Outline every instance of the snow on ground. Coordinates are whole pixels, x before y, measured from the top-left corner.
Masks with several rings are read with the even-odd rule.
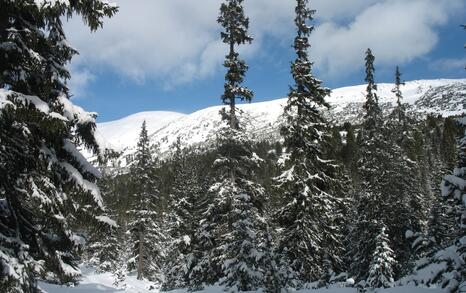
[[[156,293],[160,292],[152,282],[137,280],[134,275],[127,277],[125,284],[125,288],[117,287],[113,284],[115,279],[113,275],[109,273],[97,274],[92,268],[82,267],[81,268],[83,275],[81,283],[75,287],[70,287],[54,285],[42,283],[39,284],[40,288],[46,292],[51,293],[104,293],[117,292],[140,293]],[[402,286],[404,287],[399,287],[384,289],[378,289],[372,292],[383,293],[446,293],[446,291],[439,289],[432,289],[409,286]],[[334,285],[334,287],[329,288],[301,290],[295,293],[358,293],[357,289],[353,288],[343,288],[338,285]],[[217,286],[211,286],[202,291],[197,291],[200,293],[218,293],[225,292],[223,287]],[[189,293],[186,289],[170,291],[170,293]],[[260,293],[263,291],[258,291],[255,293]]]
[[[124,285],[116,286],[114,284],[115,278],[113,274],[109,273],[104,273],[100,274],[96,273],[94,269],[86,267],[81,267],[82,274],[82,279],[79,285],[72,287],[63,286],[48,284],[40,282],[39,287],[46,292],[51,293],[92,293],[115,292],[141,293],[156,292],[160,291],[157,289],[149,289],[156,286],[152,283],[147,281],[141,281],[136,279],[136,275],[128,276]]]

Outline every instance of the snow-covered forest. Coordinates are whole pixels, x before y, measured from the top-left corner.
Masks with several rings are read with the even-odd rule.
[[[118,14],[118,7],[103,0],[0,0],[0,293],[47,292],[268,292],[466,292],[466,79],[404,82],[401,68],[393,64],[393,84],[377,85],[377,58],[369,47],[365,52],[363,86],[332,91],[315,75],[313,59],[309,53],[315,13],[310,0],[295,0],[294,59],[291,64],[292,83],[286,98],[272,102],[243,105],[254,101],[254,89],[243,86],[249,67],[239,52],[254,41],[244,0],[226,0],[219,4],[218,23],[222,33],[218,37],[227,47],[224,63],[225,84],[219,100],[223,105],[188,115],[164,112],[147,113],[135,123],[96,124],[97,114],[86,111],[71,101],[69,64],[77,52],[68,41],[63,26],[65,18],[80,18],[91,31],[102,29],[106,19]],[[120,147],[110,144],[123,138]]]

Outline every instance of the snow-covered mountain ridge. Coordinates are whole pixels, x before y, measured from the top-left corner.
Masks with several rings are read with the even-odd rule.
[[[146,120],[152,143],[158,145],[161,153],[164,154],[171,151],[173,145],[179,138],[183,146],[209,146],[215,142],[215,134],[221,122],[219,111],[224,106],[213,106],[188,115],[174,112],[146,112],[138,113],[116,121],[97,124],[97,134],[102,146],[121,151],[124,158],[134,152],[142,121]],[[438,79],[436,80],[419,80],[407,82],[402,88],[405,103],[409,104],[411,111],[422,114],[432,113],[445,116],[462,115],[466,114],[466,79]],[[242,121],[246,123],[247,127],[255,140],[278,138],[280,125],[282,124],[282,112],[287,98],[270,101],[238,105],[242,113]],[[363,118],[362,106],[365,100],[366,85],[360,85],[335,89],[327,99],[332,108],[324,113],[332,121],[337,124],[348,122],[357,123]],[[378,84],[378,91],[379,101],[384,112],[389,112],[394,106],[397,100],[392,92],[394,84]]]

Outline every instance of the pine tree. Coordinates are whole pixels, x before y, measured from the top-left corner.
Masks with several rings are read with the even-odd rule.
[[[280,268],[279,260],[276,253],[276,246],[274,242],[274,235],[272,234],[272,230],[269,225],[267,225],[264,246],[264,254],[262,262],[263,267],[265,272],[264,281],[264,287],[263,289],[265,293],[279,293],[283,292],[282,288],[283,288],[287,285],[283,283],[284,279],[283,272]]]
[[[115,206],[114,199],[119,196],[115,191],[113,184],[115,180],[105,167],[100,167],[101,177],[98,185],[100,189],[103,199],[106,204],[106,215],[100,216],[101,220],[105,221],[106,225],[97,225],[91,228],[84,254],[84,262],[95,267],[97,272],[107,272],[116,273],[119,268],[120,262],[120,256],[123,249],[121,242],[122,229],[117,223],[118,215],[115,211],[114,206]]]
[[[459,261],[452,262],[448,270],[451,276],[453,276],[452,280],[447,280],[448,286],[451,292],[460,291],[466,288],[466,271],[464,268],[464,264],[466,261],[466,184],[466,131],[465,134],[460,140],[459,153],[459,161],[452,174],[444,176],[441,187],[441,194],[443,197],[451,199],[451,207],[456,216],[456,234],[457,236],[454,243]]]
[[[101,216],[101,219],[106,220],[107,225],[100,225],[94,228],[90,238],[88,247],[86,248],[88,263],[96,268],[96,272],[109,272],[114,273],[118,270],[119,262],[119,257],[121,250],[119,233],[120,231],[116,222],[107,216]]]
[[[376,248],[373,254],[372,262],[371,262],[369,270],[369,275],[367,281],[367,285],[373,288],[386,288],[391,287],[394,280],[394,276],[393,267],[395,263],[394,254],[393,250],[390,247],[388,236],[385,231],[387,229],[383,225],[376,239]]]
[[[389,165],[390,155],[387,151],[389,148],[383,137],[383,119],[381,110],[378,103],[378,98],[376,93],[377,87],[374,80],[374,62],[375,58],[369,48],[366,52],[366,75],[367,87],[366,102],[364,106],[365,112],[365,116],[359,136],[360,144],[359,148],[358,177],[361,181],[358,188],[355,200],[357,204],[356,209],[358,218],[352,231],[351,240],[352,246],[350,252],[354,257],[351,267],[351,272],[357,280],[363,280],[367,278],[368,269],[371,261],[370,257],[375,249],[375,238],[379,232],[376,224],[379,220],[379,217],[384,217],[385,198],[383,192],[383,183],[387,180],[383,175],[385,170],[389,170]]]
[[[416,234],[425,233],[427,220],[425,211],[427,208],[425,190],[422,183],[421,163],[418,159],[417,148],[415,138],[416,132],[415,121],[409,117],[406,112],[406,105],[402,103],[403,97],[401,87],[403,84],[398,66],[395,75],[395,87],[393,90],[397,99],[395,108],[389,116],[383,130],[389,147],[387,151],[390,157],[384,177],[386,178],[385,182],[380,182],[383,186],[382,192],[384,195],[385,212],[384,223],[386,225],[395,253],[396,260],[400,267],[400,273],[407,273],[410,269],[410,262],[413,252],[410,248],[411,245],[405,236],[407,232]]]
[[[250,43],[252,39],[247,32],[250,20],[244,16],[243,0],[229,0],[221,5],[218,21],[225,29],[221,34],[222,41],[229,45],[230,49],[224,64],[227,69],[225,91],[222,97],[222,101],[229,106],[229,110],[222,109],[221,113],[224,125],[218,134],[218,151],[219,155],[213,166],[216,172],[215,182],[209,190],[214,198],[206,213],[201,235],[207,235],[211,241],[201,241],[208,246],[206,252],[198,267],[194,270],[198,276],[206,276],[215,271],[213,279],[205,279],[204,282],[219,282],[228,288],[230,292],[256,290],[263,283],[263,273],[259,265],[262,253],[260,249],[263,240],[264,222],[262,217],[264,197],[264,189],[256,181],[255,171],[262,160],[252,151],[251,143],[239,121],[236,109],[236,100],[251,101],[253,94],[250,90],[241,86],[247,67],[245,63],[235,51],[235,45]]]
[[[221,33],[221,38],[223,42],[229,46],[229,52],[223,65],[228,69],[225,78],[226,82],[224,86],[224,93],[221,98],[223,103],[229,106],[229,112],[223,110],[222,115],[225,120],[229,121],[230,128],[235,129],[239,129],[239,124],[236,113],[236,99],[249,102],[253,99],[253,91],[241,86],[246,72],[249,69],[244,60],[240,59],[238,54],[235,50],[235,45],[242,45],[247,43],[251,43],[253,39],[248,35],[249,19],[245,16],[243,7],[242,6],[243,0],[228,0],[220,6],[220,14],[218,21],[225,30]]]
[[[441,149],[444,133],[441,120],[435,117],[429,116],[427,120],[425,132],[426,141],[425,146],[427,156],[426,159],[426,167],[427,173],[425,177],[427,191],[429,195],[429,216],[427,226],[427,237],[428,245],[426,253],[432,253],[452,245],[455,237],[454,221],[454,216],[449,213],[450,207],[449,199],[438,196],[438,187],[441,183],[444,175],[448,170],[444,161]]]
[[[130,262],[129,269],[136,269],[138,279],[148,278],[150,280],[154,280],[161,281],[161,275],[162,271],[161,266],[164,254],[162,229],[160,226],[161,217],[156,211],[156,205],[158,204],[160,195],[157,188],[158,184],[157,179],[154,173],[155,167],[154,159],[153,161],[145,120],[142,125],[136,152],[135,157],[135,161],[131,169],[131,180],[134,185],[134,191],[131,208],[128,212],[129,221],[128,227],[132,240],[132,258]]]
[[[340,262],[340,236],[334,222],[338,210],[336,205],[337,199],[334,192],[336,181],[333,177],[332,162],[325,159],[323,152],[328,142],[328,133],[327,124],[321,112],[320,107],[329,107],[324,98],[331,92],[326,88],[322,87],[321,82],[312,75],[312,64],[309,60],[307,51],[310,46],[308,38],[313,29],[308,23],[312,18],[315,11],[308,8],[308,0],[297,0],[295,24],[297,28],[297,35],[295,39],[294,46],[297,56],[291,67],[291,72],[296,84],[291,88],[287,104],[284,108],[286,121],[281,130],[285,149],[282,161],[283,172],[276,179],[277,192],[281,194],[282,202],[276,216],[281,232],[278,236],[278,251],[282,264],[291,271],[286,275],[285,285],[300,287],[303,283],[318,280],[322,274],[322,268],[324,261],[325,249],[334,250],[333,266]]]
[[[77,226],[84,227],[84,221],[99,224],[99,217],[104,208],[96,183],[100,173],[80,155],[76,148],[78,143],[96,152],[98,148],[94,136],[95,116],[70,103],[66,80],[71,78],[66,66],[77,52],[67,43],[61,21],[64,16],[81,15],[90,30],[95,30],[101,26],[103,17],[112,16],[118,9],[104,1],[95,0],[64,2],[53,1],[44,5],[39,1],[26,0],[22,1],[2,1],[0,15],[0,146],[0,239],[0,287],[7,292],[36,292],[36,278],[58,283],[75,283],[80,275],[77,265],[79,247],[83,237],[75,232]]]
[[[193,268],[199,263],[201,257],[199,243],[199,237],[200,223],[207,204],[206,191],[206,181],[202,176],[202,172],[199,167],[200,163],[196,157],[189,157],[185,151],[181,150],[179,139],[175,146],[176,150],[173,161],[175,165],[173,189],[171,194],[170,221],[169,233],[171,238],[168,248],[169,253],[163,288],[166,290],[170,290],[178,288],[184,288],[197,289],[197,285],[192,279]]]
[[[450,227],[445,221],[436,221],[443,224],[446,229],[446,236],[456,235],[451,246],[432,253],[429,258],[421,260],[415,270],[423,272],[428,266],[433,272],[432,277],[427,279],[423,277],[422,282],[429,285],[438,285],[449,292],[463,292],[466,287],[466,270],[464,269],[466,261],[466,130],[459,142],[458,162],[452,173],[444,176],[441,185],[441,196],[447,200],[449,210],[452,211],[455,217],[456,223]],[[441,234],[437,234],[438,238],[443,238]],[[453,227],[454,230],[447,231]],[[466,126],[463,120],[463,127]]]
[[[382,126],[383,122],[382,118],[382,112],[378,103],[377,88],[374,78],[374,74],[375,70],[374,65],[375,58],[370,48],[366,50],[365,65],[365,70],[366,74],[365,81],[367,82],[366,95],[366,101],[364,105],[365,114],[364,118],[363,127],[366,136],[371,139],[375,137],[379,131]]]
[[[441,148],[441,153],[442,157],[445,167],[445,172],[454,168],[457,162],[457,132],[456,134],[457,126],[457,121],[451,117],[446,117],[443,124],[443,129],[440,150]]]

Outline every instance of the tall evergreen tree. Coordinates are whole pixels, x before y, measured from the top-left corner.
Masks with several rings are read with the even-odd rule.
[[[366,101],[364,105],[365,114],[364,118],[363,127],[364,133],[369,139],[373,139],[379,132],[380,135],[380,128],[382,127],[383,121],[382,112],[378,103],[377,89],[377,85],[374,78],[375,69],[374,65],[375,57],[369,47],[366,52],[365,63],[365,70],[366,74],[365,81],[367,82],[366,93]]]
[[[225,87],[225,91],[222,97],[222,101],[229,106],[229,110],[222,110],[221,114],[225,124],[218,134],[218,148],[219,156],[213,165],[217,176],[210,190],[214,198],[213,203],[209,206],[201,235],[210,235],[212,242],[199,266],[208,265],[206,269],[216,273],[214,279],[205,281],[219,281],[228,288],[231,292],[255,290],[262,285],[263,273],[259,265],[262,253],[260,248],[263,237],[264,225],[262,214],[264,198],[264,189],[256,181],[255,172],[261,160],[253,153],[251,143],[239,121],[236,109],[236,99],[251,101],[253,94],[250,90],[241,86],[247,69],[246,65],[235,50],[235,46],[251,42],[252,38],[248,34],[249,19],[244,15],[243,0],[228,0],[221,5],[218,21],[225,30],[221,33],[222,41],[231,47],[224,64],[227,69]]]
[[[171,238],[168,248],[168,257],[164,283],[164,289],[188,288],[193,289],[197,289],[193,269],[199,262],[202,256],[199,237],[200,223],[208,202],[206,185],[207,181],[204,177],[205,173],[202,172],[199,166],[200,162],[195,156],[191,156],[181,149],[179,140],[176,145],[176,151],[174,157],[174,180],[172,194],[171,192],[170,223],[169,233]]]
[[[340,260],[340,236],[334,222],[338,212],[335,193],[336,181],[332,173],[333,164],[324,157],[323,152],[328,141],[328,126],[321,112],[321,107],[329,107],[324,98],[331,93],[327,88],[322,87],[321,82],[312,75],[312,64],[309,60],[307,51],[310,46],[308,38],[314,27],[307,23],[313,19],[314,10],[309,9],[307,0],[297,0],[295,22],[297,30],[294,46],[297,56],[291,67],[291,72],[296,84],[291,87],[287,104],[284,110],[286,121],[281,130],[285,149],[282,161],[283,173],[276,178],[277,191],[281,194],[282,199],[281,206],[276,216],[281,231],[278,236],[278,251],[284,271],[289,270],[284,276],[286,285],[299,287],[304,283],[318,280],[321,276],[326,251],[333,251],[333,266],[337,265]]]
[[[388,236],[386,232],[386,228],[383,224],[380,232],[377,236],[376,241],[376,248],[373,254],[372,262],[371,262],[369,270],[369,275],[367,281],[368,286],[375,288],[386,288],[391,287],[394,280],[394,275],[393,268],[395,264],[394,253],[390,246],[390,242]]]
[[[366,103],[364,104],[365,116],[359,136],[360,142],[360,152],[358,164],[358,176],[361,181],[357,191],[356,200],[357,205],[356,209],[358,218],[352,231],[351,240],[352,246],[350,254],[354,256],[353,262],[351,265],[351,273],[359,280],[363,280],[367,278],[372,253],[375,249],[375,239],[379,232],[377,225],[379,218],[384,216],[382,209],[384,201],[382,190],[383,188],[381,183],[387,179],[383,177],[384,170],[388,170],[388,159],[389,155],[387,152],[388,147],[382,135],[383,121],[382,113],[378,103],[378,98],[376,93],[377,87],[374,80],[374,62],[375,58],[370,49],[367,49],[365,61],[366,75],[365,79],[367,83]]]
[[[223,103],[229,106],[229,112],[222,111],[223,118],[229,122],[230,128],[235,129],[239,129],[239,124],[236,112],[236,99],[249,102],[253,99],[253,92],[247,88],[241,86],[248,68],[244,60],[240,59],[239,55],[235,50],[235,45],[241,45],[252,42],[252,37],[248,35],[249,19],[245,16],[242,4],[244,0],[229,0],[221,4],[220,11],[220,15],[218,21],[224,29],[221,33],[221,38],[223,42],[229,46],[229,53],[226,57],[224,65],[227,69],[225,77],[226,82],[224,86],[224,93],[221,98]]]
[[[458,261],[451,262],[448,270],[453,277],[452,280],[446,280],[449,284],[448,286],[453,293],[456,289],[460,292],[466,288],[466,271],[464,268],[466,261],[466,131],[464,135],[460,140],[458,163],[452,174],[446,175],[443,180],[441,187],[441,194],[443,197],[451,199],[451,207],[456,216],[456,238],[454,244]]]
[[[77,52],[67,43],[61,20],[65,16],[80,15],[92,31],[102,26],[102,19],[115,13],[118,9],[104,1],[97,0],[75,1],[2,1],[0,12],[0,146],[0,279],[0,287],[5,292],[36,292],[36,278],[42,278],[51,282],[62,283],[76,282],[79,276],[77,250],[82,235],[78,235],[73,228],[83,226],[84,220],[97,224],[104,207],[95,183],[100,173],[84,159],[76,149],[77,142],[97,152],[98,148],[94,136],[95,116],[70,103],[66,80],[71,78],[66,66]]]
[[[413,232],[424,234],[426,227],[427,220],[425,211],[427,208],[427,196],[423,187],[422,178],[421,162],[418,161],[418,156],[415,138],[417,130],[415,126],[415,121],[408,116],[406,112],[406,105],[402,103],[403,97],[401,87],[403,84],[398,66],[395,75],[395,87],[393,90],[397,99],[395,108],[389,115],[387,121],[383,130],[389,147],[387,151],[391,158],[384,175],[386,178],[385,182],[381,182],[383,185],[384,202],[387,207],[385,210],[386,217],[384,221],[394,249],[396,259],[399,265],[399,269],[394,271],[405,273],[410,270],[409,262],[412,257],[411,245],[405,235]],[[416,242],[419,244],[419,238]]]
[[[160,197],[157,179],[154,173],[155,167],[155,163],[152,157],[151,149],[145,120],[142,125],[136,152],[135,157],[135,161],[131,169],[131,180],[134,185],[134,190],[131,207],[128,213],[129,221],[128,226],[128,230],[131,234],[132,242],[132,258],[130,262],[129,269],[136,269],[138,279],[146,278],[153,280],[161,281],[162,270],[161,266],[164,254],[163,243],[163,235],[160,224],[161,216],[157,214],[156,210]]]

